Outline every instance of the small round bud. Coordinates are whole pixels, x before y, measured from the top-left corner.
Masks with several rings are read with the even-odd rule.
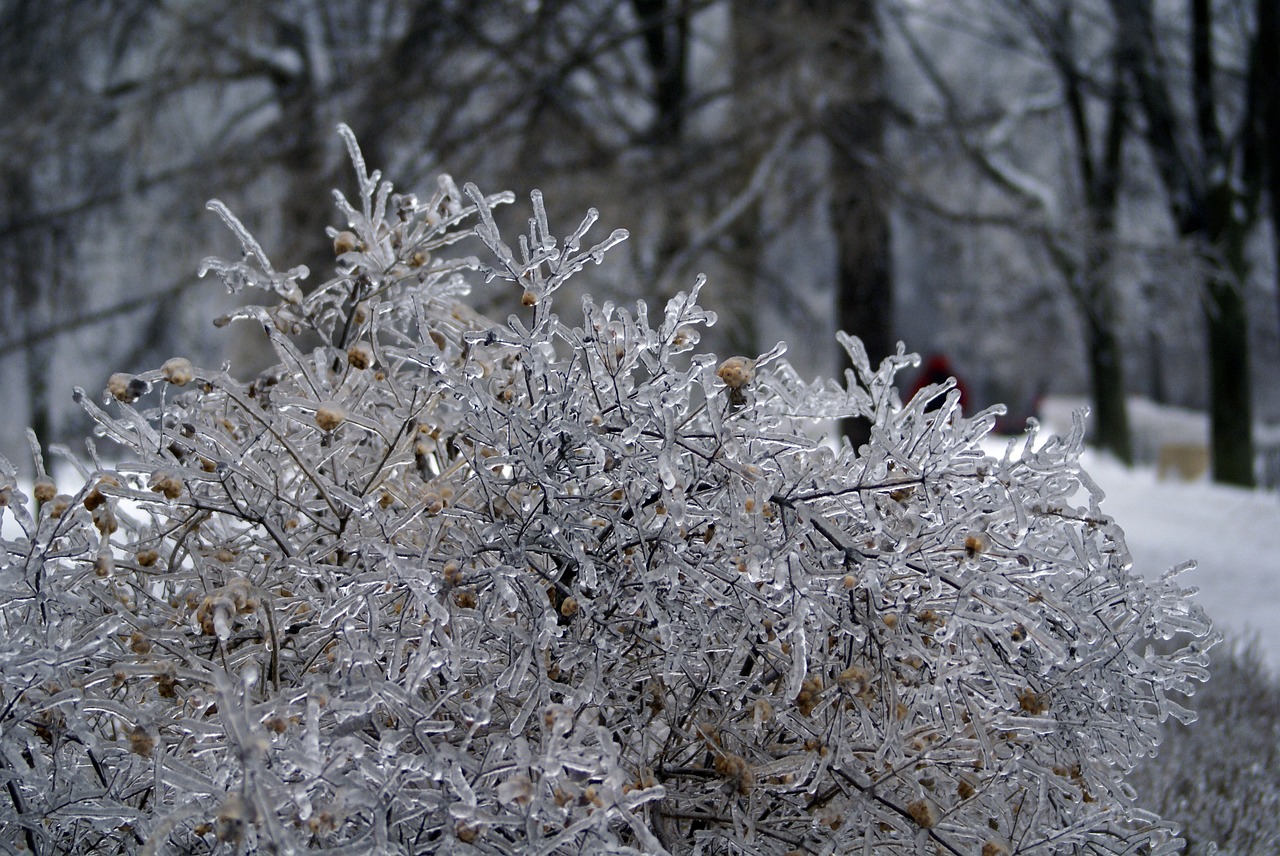
[[[349,231],[341,231],[334,237],[334,251],[336,256],[340,256],[346,253],[354,252],[361,248],[361,243],[357,235]]]
[[[132,652],[140,655],[149,653],[152,649],[152,645],[144,633],[140,630],[136,630],[131,633],[129,647]]]
[[[52,500],[57,494],[56,484],[48,475],[43,475],[36,479],[33,485],[33,494],[38,503],[46,503]]]
[[[430,491],[424,495],[423,499],[424,511],[429,515],[436,515],[442,512],[444,507],[443,499],[440,494],[434,491]]]
[[[138,551],[135,555],[135,560],[140,567],[151,567],[158,561],[159,555],[157,550],[146,548]]]
[[[94,564],[94,572],[96,576],[105,578],[112,575],[115,569],[115,562],[113,556],[108,553],[103,553],[96,557]]]
[[[149,482],[150,489],[154,492],[163,494],[167,499],[176,499],[181,493],[183,484],[181,478],[171,471],[162,470],[153,473]]]
[[[145,758],[150,758],[155,747],[157,740],[143,727],[134,727],[128,731],[129,748],[133,753]]]
[[[1026,688],[1019,693],[1018,698],[1021,710],[1032,715],[1039,715],[1047,712],[1050,708],[1048,697],[1044,694],[1038,693],[1030,688]]]
[[[739,390],[751,383],[755,375],[755,361],[739,356],[729,358],[722,362],[716,373],[718,378],[731,390]]]
[[[93,509],[91,513],[93,523],[100,533],[104,535],[109,535],[118,530],[118,523],[110,505],[104,504]]]
[[[515,804],[523,806],[531,802],[535,793],[533,782],[526,775],[517,775],[503,781],[497,788],[498,801],[505,805]]]
[[[149,384],[127,373],[118,372],[111,375],[108,380],[107,389],[116,400],[128,403],[132,402],[147,392]]]
[[[965,538],[964,547],[966,556],[970,558],[974,558],[985,551],[988,546],[988,541],[985,535],[979,534],[971,534]]]
[[[167,361],[162,365],[161,372],[166,381],[177,386],[182,386],[190,382],[194,377],[194,368],[187,358],[176,357]]]
[[[527,290],[522,295],[521,304],[526,307],[531,307],[536,305],[538,301],[537,295],[531,291]]]
[[[366,369],[373,365],[374,359],[373,349],[370,343],[362,341],[354,343],[350,346],[347,352],[348,362],[353,368],[360,370]]]
[[[121,484],[115,476],[108,474],[104,474],[88,493],[86,493],[82,501],[85,508],[92,512],[107,502],[106,496],[99,490],[103,484],[117,487]]]
[[[449,561],[444,564],[442,569],[445,582],[453,587],[459,585],[464,581],[464,576],[457,562],[453,561]]]
[[[937,825],[938,819],[936,810],[931,802],[925,799],[919,799],[907,804],[907,812],[918,825],[927,829],[932,828]]]
[[[335,402],[327,401],[320,404],[316,409],[315,418],[317,426],[324,431],[332,431],[338,428],[347,418],[347,414],[344,408]]]

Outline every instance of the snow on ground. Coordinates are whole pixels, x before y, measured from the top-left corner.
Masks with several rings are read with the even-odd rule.
[[[1180,577],[1182,585],[1200,588],[1197,599],[1228,640],[1255,639],[1272,672],[1280,676],[1280,495],[1274,491],[1250,490],[1216,485],[1203,478],[1192,482],[1158,479],[1153,465],[1140,465],[1130,470],[1111,457],[1087,450],[1081,463],[1106,495],[1101,508],[1121,525],[1137,572],[1151,577],[1192,558],[1198,566]],[[1202,415],[1162,408],[1140,401],[1131,404],[1136,449],[1141,457],[1141,446],[1156,449],[1160,441],[1187,442],[1208,433]],[[1079,402],[1049,401],[1041,412],[1047,429],[1062,434],[1070,423],[1070,408]]]

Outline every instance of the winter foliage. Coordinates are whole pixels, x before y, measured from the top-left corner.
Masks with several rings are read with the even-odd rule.
[[[1280,852],[1280,684],[1268,670],[1256,645],[1219,646],[1213,653],[1212,680],[1195,698],[1196,723],[1189,727],[1178,723],[1167,724],[1158,757],[1140,763],[1131,779],[1142,804],[1177,822],[1187,846],[1186,856],[1244,856]]]
[[[3,508],[23,533],[5,541],[0,576],[0,845],[40,853],[182,852],[595,853],[1164,853],[1179,846],[1170,825],[1136,808],[1122,776],[1154,749],[1162,721],[1190,715],[1170,698],[1204,677],[1212,631],[1171,574],[1150,582],[1131,574],[1121,529],[1099,509],[1100,492],[1078,466],[1082,430],[1038,444],[1034,430],[997,459],[979,449],[997,412],[963,416],[947,384],[900,404],[893,375],[915,359],[900,353],[874,368],[857,339],[842,338],[853,364],[843,382],[805,382],[774,352],[722,360],[697,352],[700,331],[715,322],[692,288],[659,312],[584,301],[581,322],[564,322],[552,311],[556,289],[627,235],[588,240],[595,214],[557,241],[535,192],[528,232],[512,247],[502,239],[493,209],[514,200],[442,179],[429,199],[393,194],[344,131],[360,185],[355,205],[336,195],[347,228],[332,231],[337,274],[308,292],[303,267],[281,271],[226,207],[211,203],[244,246],[243,258],[204,263],[232,289],[260,288],[274,301],[234,315],[266,330],[280,365],[249,382],[178,357],[149,373],[113,375],[102,400],[78,394],[111,449],[91,449],[83,489],[66,494],[46,475],[24,496],[9,463],[0,474]],[[510,290],[511,317],[495,323],[461,302],[478,279]],[[823,439],[820,422],[853,415],[872,422],[871,443],[858,450]]]

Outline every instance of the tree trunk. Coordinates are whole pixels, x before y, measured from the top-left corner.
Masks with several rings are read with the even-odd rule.
[[[1254,90],[1260,101],[1262,136],[1264,143],[1261,152],[1263,162],[1260,166],[1266,177],[1269,202],[1277,299],[1280,298],[1280,4],[1273,0],[1257,0],[1258,31],[1255,44],[1255,55],[1257,83]]]
[[[1126,390],[1122,348],[1113,326],[1089,318],[1087,322],[1087,346],[1092,397],[1095,406],[1093,440],[1097,447],[1109,452],[1126,465],[1134,463],[1126,400]]]
[[[1248,385],[1240,380],[1249,378],[1249,351],[1240,343],[1247,342],[1248,324],[1245,302],[1238,286],[1224,277],[1214,276],[1210,284],[1211,309],[1208,315],[1208,330],[1210,353],[1210,381],[1212,456],[1214,479],[1220,482],[1249,486],[1255,483],[1251,403]]]
[[[295,52],[301,61],[301,70],[291,75],[280,73],[271,77],[281,114],[278,125],[287,144],[279,161],[287,174],[288,190],[283,202],[281,214],[285,243],[279,257],[302,261],[312,273],[302,286],[308,292],[326,279],[333,260],[332,248],[324,232],[332,218],[332,208],[316,204],[314,200],[325,198],[325,190],[333,185],[332,176],[325,171],[325,148],[332,136],[330,129],[322,127],[320,112],[322,87],[309,60],[308,37],[302,28],[291,23],[280,22],[277,27],[278,44]]]
[[[1147,122],[1146,138],[1169,199],[1171,212],[1181,234],[1203,247],[1209,272],[1205,279],[1205,313],[1209,352],[1211,455],[1215,481],[1250,486],[1255,483],[1247,306],[1243,289],[1249,272],[1244,247],[1257,215],[1255,190],[1236,171],[1248,165],[1250,147],[1258,144],[1256,123],[1246,123],[1238,135],[1221,132],[1213,35],[1213,8],[1209,0],[1191,0],[1191,99],[1196,111],[1192,126],[1179,121],[1157,42],[1152,2],[1111,0],[1121,36],[1124,64],[1142,103]],[[1246,114],[1259,109],[1260,86],[1246,88]],[[1259,45],[1257,53],[1271,49]]]
[[[1255,485],[1252,405],[1250,378],[1248,309],[1244,288],[1249,268],[1245,248],[1249,235],[1249,226],[1237,216],[1235,194],[1224,183],[1210,190],[1205,210],[1208,240],[1212,248],[1207,286],[1206,316],[1210,356],[1211,449],[1214,478],[1220,482],[1249,486]]]
[[[28,422],[43,448],[53,441],[54,419],[49,384],[57,353],[57,339],[37,339],[32,335],[48,324],[50,307],[68,296],[57,292],[63,280],[61,270],[64,262],[59,253],[59,227],[55,225],[45,229],[32,230],[0,245],[0,287],[10,294],[0,294],[0,300],[12,313],[6,320],[6,326],[19,327],[29,340],[22,351]],[[5,223],[37,209],[31,175],[16,170],[5,170],[0,205]]]
[[[879,168],[883,162],[886,112],[883,93],[885,72],[880,29],[875,0],[807,0],[805,5],[824,41],[818,50],[818,73],[833,88],[825,94],[830,100],[819,120],[830,149],[829,212],[837,246],[836,317],[838,328],[861,339],[874,366],[897,348],[894,332],[889,195]],[[840,429],[856,448],[868,440],[869,428],[864,419],[845,420]]]
[[[772,13],[764,0],[741,0],[731,6],[732,83],[734,95],[731,132],[743,134],[744,138],[737,173],[737,186],[746,187],[757,157],[763,154],[755,128],[761,94],[756,87],[762,73],[761,58],[768,56],[768,42],[772,35],[767,25]],[[734,353],[755,355],[764,350],[758,319],[760,311],[770,304],[763,275],[762,207],[757,199],[734,222],[727,236],[731,249],[728,259],[736,276],[741,298],[731,302],[732,315],[728,329],[729,346]]]
[[[654,141],[670,144],[681,137],[686,114],[687,98],[687,60],[689,33],[690,4],[685,0],[632,0],[632,4],[641,24],[647,59],[654,75],[652,98],[655,109],[655,118],[651,131]]]

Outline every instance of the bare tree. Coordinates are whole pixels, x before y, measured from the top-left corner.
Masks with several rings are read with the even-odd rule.
[[[1169,45],[1163,42],[1151,0],[1111,0],[1123,44],[1123,64],[1146,121],[1145,136],[1166,191],[1169,208],[1179,233],[1197,245],[1204,257],[1203,297],[1209,359],[1211,447],[1214,476],[1219,481],[1251,486],[1255,480],[1248,311],[1245,288],[1251,269],[1245,246],[1263,214],[1260,205],[1266,146],[1263,86],[1249,84],[1263,75],[1263,55],[1274,51],[1236,43],[1235,47],[1249,65],[1239,74],[1229,74],[1217,41],[1222,32],[1222,13],[1208,0],[1188,0],[1186,29],[1189,74],[1184,77],[1188,92],[1175,92]],[[1257,41],[1257,27],[1250,37]]]
[[[1127,410],[1124,362],[1112,258],[1117,237],[1117,209],[1122,188],[1129,101],[1121,75],[1119,50],[1113,46],[1108,67],[1110,79],[1095,77],[1079,47],[1078,4],[1062,0],[1044,6],[1028,0],[1019,4],[1058,78],[1070,133],[1068,151],[1073,163],[1072,177],[1082,210],[1083,229],[1045,230],[1044,245],[1057,267],[1084,323],[1085,342],[1095,419],[1093,442],[1128,464],[1134,461]],[[1101,110],[1095,110],[1093,102],[1100,101]]]
[[[1021,237],[1030,251],[1047,259],[1081,326],[1093,414],[1090,442],[1131,463],[1133,454],[1127,410],[1122,305],[1115,271],[1119,246],[1117,209],[1124,190],[1128,97],[1119,69],[1119,52],[1105,10],[1068,0],[1022,0],[1012,8],[977,6],[940,21],[943,28],[966,28],[966,37],[987,45],[1043,74],[1040,92],[1007,85],[1008,92],[982,91],[981,98],[966,98],[963,89],[972,83],[943,66],[935,52],[917,32],[908,9],[900,6],[891,17],[919,69],[941,101],[935,133],[1002,202],[998,205],[959,207],[934,185],[909,191],[909,200],[962,229],[1001,227]],[[1063,148],[1052,153],[1060,164],[1047,166],[1029,144],[1011,145],[1012,128],[1027,129],[1048,125]]]
[[[862,339],[873,361],[892,354],[897,340],[894,330],[890,222],[890,199],[884,174],[886,107],[883,88],[885,74],[876,1],[840,2],[836,0],[808,0],[807,5],[817,20],[826,20],[831,37],[824,43],[820,68],[840,89],[829,102],[820,121],[831,150],[830,213],[837,243],[836,313],[840,329]],[[869,424],[855,421],[846,423],[843,430],[857,445],[869,439]]]

